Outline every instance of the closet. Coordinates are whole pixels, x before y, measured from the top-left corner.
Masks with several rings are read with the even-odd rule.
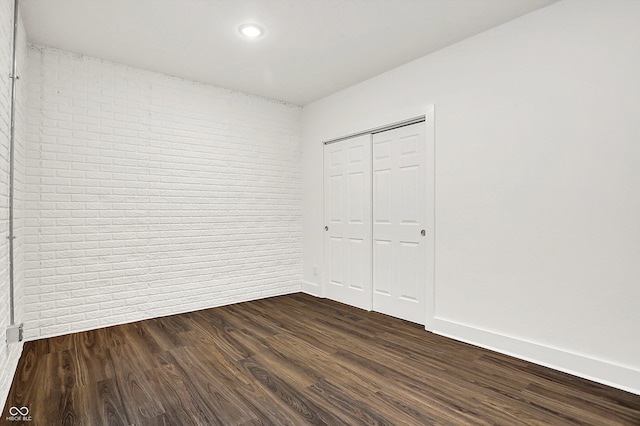
[[[425,325],[427,302],[432,303],[432,292],[428,292],[429,274],[433,275],[432,252],[428,249],[433,240],[427,225],[432,222],[433,197],[428,188],[428,173],[434,174],[431,166],[429,171],[425,119],[416,120],[327,143],[324,147],[324,266],[323,281],[325,297],[363,309],[372,310]]]

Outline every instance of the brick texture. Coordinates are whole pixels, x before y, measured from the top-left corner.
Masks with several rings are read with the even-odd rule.
[[[38,46],[29,46],[29,115],[26,156],[26,191],[24,229],[24,321],[27,340],[300,291],[302,264],[301,234],[300,107]]]
[[[0,211],[0,404],[4,405],[22,349],[22,343],[6,344],[6,328],[10,325],[9,270],[9,247],[8,243],[9,219],[9,163],[11,88],[13,30],[13,1],[0,1]],[[22,280],[23,274],[23,242],[22,235],[24,223],[25,179],[25,149],[27,93],[26,84],[27,47],[24,29],[20,18],[17,42],[17,60],[19,81],[17,80],[15,153],[14,226],[16,238],[14,248],[14,259],[15,263],[14,274],[15,316],[16,324],[20,324],[23,318],[24,301]]]

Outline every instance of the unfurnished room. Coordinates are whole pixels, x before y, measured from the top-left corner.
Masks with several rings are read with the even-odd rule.
[[[640,0],[0,0],[0,379],[1,425],[72,425],[640,425]]]

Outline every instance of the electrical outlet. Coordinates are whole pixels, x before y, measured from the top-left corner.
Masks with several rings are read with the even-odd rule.
[[[20,325],[16,325],[8,327],[6,331],[6,339],[7,343],[16,343],[22,341],[23,337],[22,333],[23,331],[23,327],[21,323]]]

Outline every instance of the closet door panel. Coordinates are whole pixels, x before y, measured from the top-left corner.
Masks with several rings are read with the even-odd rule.
[[[371,135],[365,135],[325,145],[324,150],[324,201],[325,233],[324,244],[325,256],[324,285],[326,297],[346,304],[371,310],[371,276],[372,270],[371,257]]]
[[[372,219],[373,257],[373,310],[422,324],[425,320],[426,250],[426,240],[421,232],[426,226],[426,184],[425,123],[418,123],[373,135],[372,171],[373,175],[373,215]]]

